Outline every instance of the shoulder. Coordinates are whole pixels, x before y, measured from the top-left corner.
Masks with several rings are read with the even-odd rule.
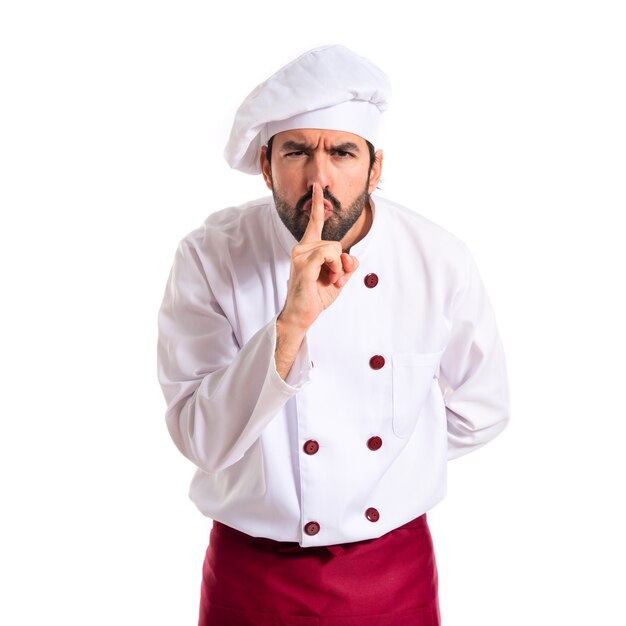
[[[431,258],[454,260],[465,263],[470,255],[467,245],[457,236],[414,210],[385,198],[375,197],[374,201],[386,235],[389,241],[405,246],[426,257]]]
[[[183,237],[179,243],[179,250],[197,255],[203,262],[221,265],[229,263],[229,259],[236,257],[240,263],[251,254],[265,256],[273,246],[271,213],[273,209],[273,204],[270,196],[251,201],[239,206],[230,207],[211,213],[200,226]]]
[[[211,245],[234,243],[253,233],[262,234],[260,228],[268,223],[268,216],[272,206],[270,196],[264,198],[253,200],[242,205],[227,208],[211,213],[200,226],[186,235],[181,241],[204,248]]]
[[[199,227],[185,235],[179,242],[174,262],[178,265],[194,266],[207,275],[230,273],[234,266],[262,260],[272,253],[271,214],[273,206],[270,196],[237,206],[225,208],[210,214]]]

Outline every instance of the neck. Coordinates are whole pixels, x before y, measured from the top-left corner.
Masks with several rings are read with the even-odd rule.
[[[341,241],[342,248],[344,252],[349,252],[352,246],[359,242],[366,236],[370,229],[373,221],[371,205],[371,201],[369,198],[360,216]]]

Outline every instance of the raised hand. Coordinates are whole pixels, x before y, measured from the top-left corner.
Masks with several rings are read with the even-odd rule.
[[[356,258],[342,251],[340,242],[322,240],[322,233],[324,225],[325,208],[322,187],[314,182],[309,223],[300,242],[292,249],[290,277],[286,301],[277,321],[277,335],[276,364],[278,372],[283,378],[287,375],[306,332],[322,311],[332,304],[355,271],[359,264]]]

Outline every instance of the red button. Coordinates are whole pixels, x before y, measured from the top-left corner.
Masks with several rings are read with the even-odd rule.
[[[370,450],[375,451],[380,449],[382,445],[382,439],[378,436],[373,436],[367,441],[367,445]]]
[[[375,288],[379,281],[378,276],[374,273],[370,273],[365,276],[364,281],[365,285],[369,288]]]
[[[384,367],[385,363],[385,360],[383,356],[379,355],[372,356],[369,362],[371,368],[375,370],[378,370]]]
[[[309,455],[313,455],[317,453],[319,451],[319,447],[320,447],[318,442],[314,440],[310,440],[306,441],[303,447],[305,453]]]
[[[375,508],[371,507],[366,510],[365,515],[367,519],[371,522],[376,522],[379,520],[380,516],[378,510]]]
[[[313,522],[315,521],[307,523],[304,527],[304,531],[307,535],[312,536],[317,535],[320,530],[320,526],[317,522]]]

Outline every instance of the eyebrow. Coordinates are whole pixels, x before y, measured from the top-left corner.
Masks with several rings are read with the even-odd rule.
[[[281,151],[304,151],[312,148],[311,146],[303,142],[300,142],[289,140],[283,143],[280,148]],[[358,152],[360,151],[358,145],[352,142],[346,142],[330,147],[329,151],[335,151]]]

